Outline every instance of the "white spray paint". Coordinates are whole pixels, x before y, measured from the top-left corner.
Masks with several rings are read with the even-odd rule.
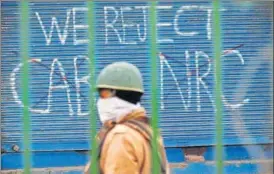
[[[201,51],[195,51],[195,61],[196,83],[196,91],[197,111],[201,113],[201,96],[200,94],[201,86],[203,87],[209,99],[212,104],[214,111],[216,111],[216,107],[211,93],[208,86],[204,80],[208,76],[211,71],[211,68],[212,64],[210,59],[208,55],[205,53]],[[161,102],[161,109],[165,109],[164,100],[164,74],[163,68],[164,70],[164,64],[166,65],[175,83],[177,89],[184,105],[184,107],[187,111],[191,104],[192,89],[191,91],[191,73],[189,70],[189,51],[185,51],[186,65],[187,84],[188,86],[187,90],[188,92],[188,98],[187,102],[185,101],[182,90],[181,89],[178,81],[175,74],[167,60],[165,56],[161,53],[159,54],[160,60],[160,88],[161,96],[160,94]],[[245,99],[241,102],[236,104],[230,104],[226,99],[224,95],[222,95],[222,98],[225,106],[233,110],[237,109],[249,102],[249,99]],[[202,57],[206,58],[207,62],[207,68],[206,72],[202,75],[200,75],[199,68],[199,58],[200,58]],[[244,64],[244,60],[242,56],[238,50],[232,50],[228,53],[231,54],[236,54],[239,58],[242,64]]]
[[[51,68],[49,82],[49,86],[47,100],[47,108],[45,109],[37,109],[29,108],[30,111],[34,113],[44,114],[48,114],[51,112],[52,94],[52,90],[59,89],[66,89],[68,104],[69,111],[69,115],[72,116],[73,115],[72,102],[71,104],[70,91],[69,86],[65,75],[64,70],[61,63],[56,59],[54,59],[52,63]],[[24,65],[21,63],[18,65],[17,65],[10,75],[10,84],[13,97],[16,103],[20,105],[19,106],[23,107],[23,103],[22,102],[19,98],[18,94],[16,90],[16,75],[22,67]],[[60,74],[63,80],[64,84],[65,85],[53,86],[53,76],[55,68],[54,69],[56,63],[57,64],[60,71]],[[41,59],[33,59],[28,62],[41,62]]]
[[[177,34],[181,36],[190,37],[199,34],[199,32],[194,32],[196,31],[190,32],[184,32],[180,31],[180,29],[178,23],[179,18],[184,11],[189,10],[193,10],[195,9],[203,11],[207,11],[207,25],[206,23],[207,39],[210,40],[211,40],[212,30],[211,17],[212,12],[212,8],[210,7],[204,6],[200,6],[192,5],[190,6],[181,6],[179,10],[177,10],[174,20],[174,29]],[[226,11],[226,9],[220,9],[220,11]]]
[[[80,91],[81,91],[80,88],[80,84],[83,83],[88,84],[89,88],[90,87],[90,83],[88,81],[90,77],[90,74],[81,78],[78,78],[78,69],[77,62],[78,58],[84,59],[88,61],[89,63],[89,61],[88,57],[84,56],[78,56],[74,58],[75,77],[76,94],[77,100],[77,115],[80,116],[85,116],[89,114],[89,112],[83,113],[82,112],[81,100]]]
[[[164,22],[166,23],[157,23],[157,29],[161,27],[168,27],[172,26],[172,23],[168,22]],[[175,41],[172,39],[160,39],[156,41],[159,43],[172,43]],[[157,6],[158,12],[156,13],[159,13],[159,10],[167,10],[172,9],[172,6]]]
[[[20,100],[19,99],[18,92],[17,94],[16,88],[16,84],[15,86],[16,82],[16,73],[19,71],[23,64],[21,62],[12,72],[10,75],[10,81],[11,91],[15,102],[19,104],[20,106],[24,106],[22,105],[22,101]]]
[[[20,70],[23,67],[23,63],[21,63],[14,69],[13,69],[12,73],[10,75],[10,82],[11,90],[13,95],[14,101],[18,104],[19,104],[20,107],[24,107],[22,102],[19,98],[19,96],[16,89],[16,75]],[[29,108],[30,111],[35,113],[46,114],[44,113],[49,113],[49,110],[35,109]],[[33,59],[28,62],[40,62],[43,60],[39,59]]]
[[[202,80],[205,79],[207,77],[211,70],[211,63],[210,59],[208,55],[201,51],[195,51],[195,56],[196,72],[196,76],[197,94],[197,111],[199,112],[201,111],[200,98],[200,85],[201,83],[204,88],[214,109],[215,112],[216,110],[216,108],[214,103],[213,98],[210,92],[209,91],[208,87],[204,81]],[[199,74],[199,58],[200,56],[205,57],[207,59],[208,63],[208,68],[206,72],[201,76]]]
[[[47,111],[49,113],[51,109],[52,95],[52,91],[58,89],[66,89],[68,103],[69,115],[72,116],[73,116],[74,112],[73,113],[72,105],[70,97],[70,90],[69,85],[67,81],[65,73],[63,68],[61,62],[58,61],[58,59],[54,59],[52,63],[51,68],[49,82],[48,98],[47,103],[48,106]],[[60,74],[64,83],[64,85],[53,86],[53,75],[55,71],[55,65],[56,63],[60,72]]]
[[[189,51],[185,51],[186,63],[186,73],[188,86],[187,90],[188,94],[188,107],[190,107],[191,98],[192,94],[191,81],[191,72],[189,70],[189,64],[190,66],[189,61],[190,57],[189,55]]]
[[[249,98],[244,99],[244,100],[237,104],[231,104],[229,103],[224,95],[222,95],[222,100],[223,98],[224,105],[232,110],[238,109],[239,108],[243,106],[247,103],[249,102]],[[223,55],[223,57],[227,56],[225,55],[236,54],[240,60],[242,65],[244,65],[244,59],[240,52],[237,50],[230,50],[225,52],[227,53]]]
[[[210,40],[211,40],[212,31],[211,24],[211,19],[212,9],[208,9],[207,12],[207,39]]]
[[[195,55],[196,53],[195,58],[195,64],[196,72],[195,70],[196,74],[196,86],[197,96],[196,94],[197,102],[197,111],[201,111],[200,100],[200,89],[199,74],[199,65],[198,56],[196,52]]]
[[[181,6],[179,10],[176,13],[174,20],[174,29],[177,34],[183,36],[193,36],[198,34],[198,32],[181,32],[179,27],[178,24],[178,20],[181,14],[182,13],[186,10],[198,9],[196,8],[200,9],[200,7],[198,6],[194,6],[194,5],[192,6]]]
[[[117,10],[116,11],[115,7],[105,6],[104,9],[105,26],[105,44],[109,43],[108,42],[108,32],[109,28],[113,29],[113,30],[116,34],[118,38],[120,44],[121,42],[122,44],[122,40],[120,35],[118,31],[114,26],[114,25],[116,22],[118,18],[119,14]],[[108,17],[108,11],[111,10],[115,12],[115,19],[110,23],[109,24]]]
[[[58,34],[58,36],[60,41],[62,45],[64,45],[66,41],[68,34],[68,29],[70,18],[71,12],[72,10],[71,9],[67,10],[67,13],[65,26],[63,32],[63,34],[61,34],[61,31],[56,17],[52,17],[51,27],[48,35],[44,25],[39,13],[37,12],[35,12],[37,18],[41,27],[46,40],[46,45],[50,45],[53,31],[55,26]]]
[[[165,109],[164,102],[164,88],[163,83],[164,85],[163,74],[163,70],[164,66],[163,64],[165,63],[163,63],[165,59],[164,55],[161,53],[159,53],[160,63],[160,107],[162,110]]]
[[[80,40],[77,39],[77,29],[88,29],[89,26],[87,25],[77,25],[76,22],[76,12],[79,11],[85,12],[88,11],[88,8],[84,7],[79,7],[77,8],[72,8],[73,14],[73,31],[74,31],[73,35],[74,45],[86,44],[90,41],[88,39],[84,39]]]
[[[157,43],[172,43],[175,41],[172,39],[159,39],[158,38]],[[173,25],[170,23],[157,23],[157,28],[164,27],[168,27]]]
[[[11,90],[14,100],[18,105],[19,103],[19,106],[24,107],[22,102],[19,98],[19,96],[16,89],[16,75],[20,70],[23,66],[23,63],[21,63],[17,65],[16,68],[15,67],[10,75],[10,82]],[[32,62],[41,62],[41,59],[30,59],[32,60],[27,61],[31,63]]]
[[[125,20],[125,16],[127,16],[123,13],[126,11],[132,11],[133,9],[132,7],[126,6],[120,7],[120,14],[118,11],[114,6],[105,6],[104,8],[105,26],[105,44],[108,44],[109,36],[109,29],[112,29],[117,37],[120,44],[137,44],[137,41],[126,42],[125,40],[126,34],[126,28],[132,27],[136,26],[137,30],[137,33],[139,41],[143,42],[146,40],[147,34],[147,10],[148,6],[135,6],[134,9],[142,9],[143,14],[144,18],[143,17],[144,29],[144,35],[145,36],[141,37],[140,26],[140,24],[136,24],[133,20],[131,23],[126,23]],[[192,6],[181,6],[176,12],[176,14],[173,20],[173,22],[160,22],[156,24],[158,29],[162,27],[170,27],[174,24],[173,28],[176,34],[180,36],[187,37],[195,36],[196,35],[200,33],[196,31],[188,32],[184,32],[180,30],[179,23],[179,19],[184,12],[188,10],[198,10],[203,11],[208,14],[207,15],[207,19],[205,27],[207,34],[207,39],[211,41],[212,29],[212,21],[211,19],[212,15],[212,11],[211,7],[191,5]],[[123,37],[121,37],[121,35],[118,30],[114,25],[118,22],[119,16],[121,19],[120,23],[121,22],[123,33]],[[169,38],[165,38],[161,39],[158,39],[157,42],[160,43],[173,43],[174,41],[173,39]],[[173,6],[156,6],[156,7],[158,11],[165,10],[169,10],[173,8]],[[108,11],[113,11],[115,15],[114,19],[111,21],[108,20],[109,16]],[[220,9],[220,11],[225,11],[225,9]],[[132,32],[131,35],[133,34]]]
[[[105,40],[105,44],[108,44],[109,40],[109,32],[111,29],[117,37],[119,44],[137,44],[137,41],[145,42],[147,38],[147,10],[150,6],[136,6],[132,7],[126,6],[121,6],[119,11],[113,6],[104,6]],[[54,15],[51,20],[51,25],[48,32],[39,13],[35,11],[35,14],[41,27],[47,45],[51,44],[54,28],[56,28],[59,39],[62,45],[65,45],[67,38],[69,35],[69,30],[71,15],[72,14],[73,41],[74,45],[88,44],[89,40],[87,38],[81,39],[76,39],[79,37],[79,33],[77,36],[77,30],[88,30],[88,24],[77,24],[77,20],[76,15],[80,12],[86,13],[89,10],[85,7],[74,7],[67,10],[65,25],[62,32],[61,30],[56,17]],[[196,31],[188,32],[182,32],[183,29],[179,27],[179,19],[185,11],[194,10],[198,10],[207,12],[206,30],[207,34],[207,39],[211,41],[212,29],[212,11],[211,7],[191,5],[192,6],[182,6],[177,10],[174,18],[170,18],[172,22],[161,22],[157,23],[157,29],[165,27],[172,27],[177,35],[185,37],[192,37],[200,33]],[[135,10],[141,10],[143,15],[143,34],[141,34],[141,25],[135,21],[127,22],[125,13],[134,11]],[[137,32],[138,40],[126,41],[131,39],[126,37],[127,33],[128,33],[127,28],[132,28],[136,27]],[[168,12],[165,10],[172,10],[173,6],[155,6],[160,13],[163,9],[166,14]],[[158,43],[172,43],[175,41],[171,38],[162,38],[157,40]],[[118,26],[118,22],[120,22],[122,26],[122,32],[124,33],[119,33]],[[112,22],[108,17],[113,17]],[[220,9],[220,11],[225,11],[225,9]],[[130,33],[131,36],[135,33]]]
[[[69,85],[67,81],[65,73],[61,63],[56,59],[54,59],[51,65],[49,79],[49,86],[47,100],[47,109],[37,109],[29,108],[31,112],[43,114],[47,114],[51,113],[52,99],[52,91],[56,89],[65,89],[67,97],[68,103],[69,115],[73,115],[74,113],[72,108]],[[191,86],[191,77],[192,75],[189,69],[189,51],[185,51],[186,70],[187,82],[188,87],[187,90],[187,94],[188,96],[186,101],[183,95],[183,92],[180,86],[177,78],[171,66],[163,53],[159,53],[160,61],[160,77],[161,105],[161,109],[165,109],[164,98],[164,66],[166,66],[171,74],[172,78],[174,81],[180,97],[182,100],[183,106],[187,111],[191,104],[192,89]],[[204,80],[209,74],[211,70],[212,65],[208,55],[201,51],[195,51],[195,57],[196,79],[196,89],[197,111],[200,112],[201,110],[201,106],[200,102],[201,98],[200,94],[201,86],[205,89],[209,99],[212,104],[215,111],[216,111],[215,106],[212,95],[209,90],[208,86]],[[86,84],[90,86],[88,81],[90,74],[86,76],[79,78],[79,74],[78,69],[77,62],[80,58],[85,60],[89,63],[89,59],[85,56],[78,55],[74,59],[74,67],[75,71],[74,73],[75,77],[74,77],[76,89],[77,115],[82,116],[88,115],[88,112],[84,113],[82,111],[82,103],[81,99],[80,90],[81,84]],[[23,105],[22,101],[19,98],[18,94],[16,90],[16,73],[17,75],[23,65],[22,62],[15,67],[10,75],[10,82],[11,90],[14,100],[18,104],[22,107]],[[248,98],[238,103],[234,104],[229,103],[224,95],[222,95],[222,99],[224,103],[224,106],[229,108],[233,110],[237,109],[243,106],[250,101]],[[55,70],[56,65],[60,71],[60,75],[63,80],[64,85],[53,86],[53,77]],[[200,56],[206,58],[208,62],[207,65],[207,71],[201,76],[199,72],[199,60]],[[235,54],[239,58],[242,65],[244,65],[244,60],[242,54],[237,50],[231,50],[225,51],[226,55]],[[32,63],[37,62],[41,62],[41,59],[33,59],[28,62]]]
[[[120,13],[121,13],[122,26],[123,30],[123,44],[137,44],[137,43],[132,41],[130,42],[126,42],[126,28],[132,27],[135,25],[132,23],[126,23],[124,19],[124,12],[127,11],[132,11],[132,8],[128,7],[121,7]]]
[[[191,91],[189,92],[188,93],[188,105],[186,102],[184,98],[183,93],[181,89],[178,81],[176,77],[175,73],[174,73],[172,68],[163,54],[160,53],[159,55],[161,64],[162,64],[161,69],[162,67],[161,72],[163,71],[163,65],[164,63],[167,67],[172,76],[173,80],[175,81],[175,85],[176,85],[178,91],[183,103],[185,110],[189,110],[188,109],[190,106]],[[163,94],[162,94],[160,95],[162,95],[161,104],[161,108],[164,108],[164,101]],[[163,79],[161,79],[161,90],[162,92],[163,93]],[[189,88],[191,88],[190,85]]]
[[[141,37],[140,26],[140,24],[136,24],[137,28],[138,37],[141,42],[145,42],[145,41],[147,37],[147,16],[146,9],[150,7],[147,6],[135,6],[135,9],[142,9],[143,14],[143,18],[144,32],[143,37]]]

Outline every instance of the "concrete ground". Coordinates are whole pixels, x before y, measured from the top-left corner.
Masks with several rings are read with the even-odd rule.
[[[224,172],[227,174],[273,174],[273,160],[240,160],[238,161],[225,161],[224,164]],[[170,165],[172,169],[172,174],[214,174],[216,169],[214,166],[215,163],[212,161],[204,161],[206,162],[188,163],[171,163]],[[52,168],[33,169],[32,174],[81,174],[83,170],[84,166],[80,166],[78,167],[55,168]],[[23,174],[22,170],[8,170],[6,171],[1,171],[1,174]]]

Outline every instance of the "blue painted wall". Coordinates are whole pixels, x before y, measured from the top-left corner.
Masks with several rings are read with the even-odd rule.
[[[32,125],[32,149],[37,155],[33,158],[38,161],[49,152],[57,158],[68,155],[75,150],[89,150],[88,98],[89,82],[87,81],[89,73],[87,55],[88,46],[86,8],[86,2],[61,2],[57,3],[39,2],[30,4],[30,69],[30,93]],[[215,145],[214,134],[215,130],[214,115],[214,76],[213,41],[212,11],[210,1],[186,1],[182,2],[162,2],[158,4],[158,22],[159,68],[159,92],[160,124],[166,147],[205,146]],[[223,54],[222,59],[224,116],[223,123],[225,131],[223,140],[226,145],[260,144],[273,143],[272,111],[273,43],[272,19],[273,8],[271,2],[251,2],[247,3],[232,1],[227,1],[222,4],[222,24]],[[142,103],[150,113],[150,104],[149,33],[148,4],[143,2],[126,3],[118,2],[96,2],[96,49],[96,69],[97,73],[107,64],[117,61],[128,61],[138,66],[143,74],[145,83],[145,95]],[[22,150],[22,109],[20,85],[20,68],[25,65],[20,64],[19,9],[18,2],[1,2],[2,7],[1,56],[1,127],[2,147],[5,152],[1,157],[3,161],[3,168],[22,168],[21,164],[14,165],[8,161],[20,158],[19,154],[13,152],[12,147],[16,145]],[[36,167],[78,165],[68,160],[55,164],[51,160]],[[85,162],[88,157],[74,153],[75,157],[79,156],[79,165]],[[65,151],[62,155],[56,151]],[[100,124],[98,119],[98,128]]]

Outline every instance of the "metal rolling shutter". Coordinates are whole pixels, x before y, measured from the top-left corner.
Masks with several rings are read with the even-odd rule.
[[[42,2],[38,3],[30,3],[30,58],[31,62],[30,87],[33,150],[51,150],[88,149],[89,129],[87,112],[88,110],[88,86],[85,82],[85,78],[88,74],[88,63],[85,59],[87,55],[87,38],[85,2],[67,2],[51,3]],[[159,50],[162,54],[159,58],[159,90],[161,94],[159,102],[162,132],[167,146],[197,146],[214,144],[214,93],[214,88],[212,41],[212,21],[211,4],[204,1],[196,2],[159,3],[158,24]],[[224,54],[223,59],[223,91],[226,101],[224,109],[224,125],[225,131],[224,140],[226,144],[267,143],[273,142],[272,131],[272,64],[273,60],[272,49],[272,17],[273,9],[269,3],[233,3],[228,1],[223,4],[222,21]],[[148,15],[145,3],[110,3],[96,2],[96,43],[97,73],[107,64],[117,61],[128,61],[138,66],[144,75],[145,87],[145,95],[143,99],[143,105],[150,111],[150,87]],[[14,2],[2,2],[2,16],[1,91],[2,99],[1,103],[2,139],[3,148],[9,152],[15,143],[20,147],[22,143],[22,109],[20,105],[20,90],[19,23],[18,4]],[[111,25],[117,14],[117,18],[113,29]],[[105,27],[109,23],[107,34]],[[48,86],[52,86],[51,95]],[[56,24],[61,32],[57,32]],[[54,26],[50,34],[52,24]],[[135,26],[125,26],[131,24]]]

